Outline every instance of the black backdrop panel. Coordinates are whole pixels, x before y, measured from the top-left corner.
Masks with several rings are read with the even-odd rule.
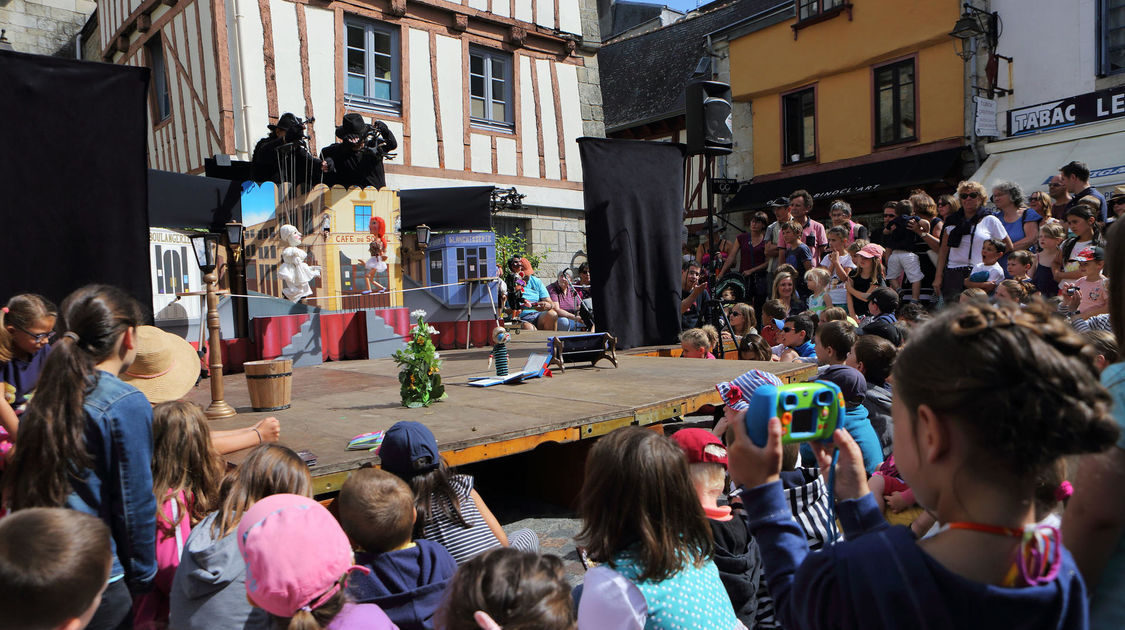
[[[0,170],[3,187],[3,246],[0,251],[0,301],[20,292],[38,292],[57,302],[77,287],[96,282],[120,286],[139,301],[151,320],[152,284],[149,260],[146,179],[146,98],[149,73],[147,69],[0,51],[0,122]]]
[[[421,223],[436,231],[471,230],[491,230],[491,194],[494,187],[490,186],[481,187],[460,187],[399,190],[401,226],[401,230],[411,230]]]
[[[225,224],[233,219],[241,221],[241,186],[239,182],[152,169],[148,169],[148,218],[150,226],[168,228],[200,228],[225,233]]]
[[[680,252],[684,191],[684,146],[678,144],[645,141],[581,138],[579,142],[584,176],[584,197],[588,258],[591,268],[595,323],[598,330],[617,336],[619,348],[675,343],[680,330]]]

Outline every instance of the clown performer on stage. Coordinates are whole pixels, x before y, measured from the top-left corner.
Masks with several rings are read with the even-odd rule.
[[[278,266],[278,275],[283,281],[282,294],[292,302],[297,302],[313,293],[309,285],[310,282],[321,275],[321,268],[316,266],[310,266],[305,261],[307,255],[305,251],[300,248],[302,235],[293,225],[285,224],[279,230],[279,238],[285,246],[281,253],[281,262]]]

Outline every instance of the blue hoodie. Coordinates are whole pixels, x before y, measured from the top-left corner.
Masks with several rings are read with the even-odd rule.
[[[358,603],[376,603],[401,630],[430,630],[434,628],[433,617],[456,570],[456,563],[450,553],[440,544],[426,539],[418,539],[412,547],[378,554],[362,552],[356,554],[356,563],[371,569],[369,576],[354,572],[348,580],[348,591]]]

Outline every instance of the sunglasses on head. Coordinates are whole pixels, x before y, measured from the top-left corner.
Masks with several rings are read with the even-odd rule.
[[[977,199],[980,195],[976,192],[972,192],[968,193],[959,193],[959,198],[963,200],[968,199]]]

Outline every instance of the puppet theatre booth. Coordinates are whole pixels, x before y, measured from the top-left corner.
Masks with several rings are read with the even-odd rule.
[[[205,335],[201,276],[191,253],[188,230],[208,230],[226,235],[240,232],[241,238],[226,236],[218,260],[223,361],[228,371],[238,371],[246,360],[292,359],[295,366],[314,365],[323,361],[385,357],[402,347],[411,326],[409,312],[421,308],[439,333],[435,343],[442,348],[463,347],[468,337],[468,308],[472,307],[474,341],[483,346],[494,322],[488,287],[470,280],[495,263],[494,237],[490,231],[490,187],[402,191],[317,186],[299,195],[268,182],[261,185],[150,170],[150,208],[159,208],[152,217],[150,255],[154,269],[153,298],[157,325],[197,343]],[[448,260],[449,275],[430,281],[427,251],[417,245],[417,225],[448,233],[432,236],[437,255]]]

